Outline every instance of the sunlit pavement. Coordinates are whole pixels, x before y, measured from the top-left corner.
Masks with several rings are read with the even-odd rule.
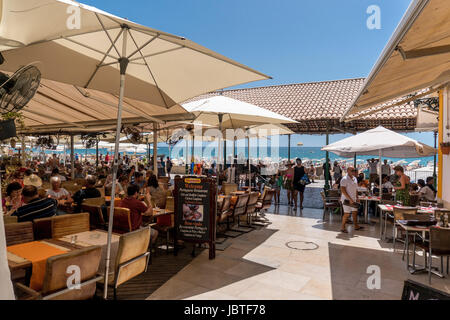
[[[392,244],[380,241],[378,224],[371,226],[364,225],[365,230],[344,234],[340,234],[340,215],[333,215],[331,222],[322,222],[322,210],[308,209],[294,211],[286,205],[272,208],[267,216],[272,223],[270,226],[247,233],[237,238],[227,240],[231,245],[224,251],[217,251],[217,258],[213,261],[208,260],[208,251],[204,251],[186,267],[151,295],[148,299],[216,299],[244,300],[259,299],[265,300],[342,299],[384,299],[395,300],[401,298],[404,280],[410,279],[427,284],[428,279],[426,274],[412,275],[406,270],[406,262],[402,261],[401,244],[397,245],[397,251],[393,253]],[[373,276],[367,269],[372,266],[378,266],[381,273],[381,289],[369,289],[367,284],[374,285]],[[450,280],[432,276],[432,286],[443,291],[450,293]],[[415,263],[423,265],[423,257],[418,255]],[[435,260],[434,265],[439,266],[439,261]]]

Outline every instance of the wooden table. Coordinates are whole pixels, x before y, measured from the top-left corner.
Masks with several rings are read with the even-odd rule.
[[[76,237],[75,245],[81,248],[85,248],[95,246],[102,246],[102,255],[99,267],[99,272],[103,272],[105,270],[107,249],[108,232],[101,230],[95,230],[91,231],[88,231],[66,236],[57,240],[62,243],[66,243],[71,246],[72,238]],[[112,233],[110,262],[116,261],[115,260],[117,253],[120,237],[120,235]],[[114,264],[110,264],[111,267]]]
[[[24,270],[26,274],[25,273],[25,277],[26,285],[29,285],[32,273],[32,262],[8,251],[7,252],[8,265],[11,272],[15,272],[17,271]],[[65,250],[68,252],[83,248],[77,245],[65,242],[60,241],[56,239],[50,239],[48,240],[43,240],[39,242]]]

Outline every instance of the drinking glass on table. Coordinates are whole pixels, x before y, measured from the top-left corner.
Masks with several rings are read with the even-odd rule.
[[[76,244],[77,242],[78,236],[76,235],[72,235],[71,238],[71,244]]]

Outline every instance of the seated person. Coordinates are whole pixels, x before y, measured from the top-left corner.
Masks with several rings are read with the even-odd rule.
[[[60,176],[59,168],[54,168],[52,171],[51,175],[51,179],[53,177],[59,177],[61,182],[63,182],[67,181],[66,177],[65,177],[61,175]]]
[[[426,185],[423,186],[418,192],[422,200],[429,201],[431,202],[436,200],[437,191],[435,187],[434,186],[434,179],[433,177],[429,177],[428,176]]]
[[[9,184],[8,185],[6,189],[6,197],[2,199],[3,204],[2,202],[4,212],[8,215],[12,214],[15,211],[23,205],[22,190],[22,186],[17,182],[13,182]]]
[[[145,196],[147,202],[149,206],[145,205],[142,201],[138,200],[139,194],[139,188],[135,183],[127,188],[127,197],[121,201],[119,207],[126,208],[130,210],[131,221],[132,231],[137,230],[142,227],[142,215],[153,215],[153,209],[151,205],[151,196],[148,191]],[[156,240],[159,233],[155,230],[151,229],[151,240],[153,244]]]
[[[145,186],[145,181],[143,173],[139,172],[135,172],[135,177],[134,184],[138,185],[141,191]]]
[[[55,176],[50,179],[51,186],[52,188],[47,191],[47,196],[58,201],[58,206],[62,206],[63,207],[71,205],[73,202],[73,200],[69,192],[65,189],[61,187],[61,181],[59,177]]]
[[[365,179],[365,177],[364,173],[360,173],[358,176],[357,180],[358,182],[358,187],[365,188],[369,189],[369,181]]]
[[[44,198],[42,199],[39,197],[38,190],[35,186],[25,186],[22,191],[22,195],[25,204],[10,215],[18,217],[18,223],[23,222],[34,221],[32,220],[43,218],[55,216],[57,212],[57,201],[53,199],[49,198]]]
[[[159,208],[165,208],[166,203],[167,193],[164,189],[160,187],[156,175],[153,175],[149,178],[148,183],[148,189],[154,201],[155,206]]]
[[[86,187],[81,190],[80,190],[74,194],[73,199],[74,201],[77,205],[76,212],[81,212],[82,202],[86,199],[96,198],[100,198],[101,194],[99,190],[95,187],[97,181],[95,177],[90,175],[86,177]]]
[[[392,183],[390,181],[390,177],[386,175],[382,175],[382,182],[383,182],[382,186],[383,190],[384,193],[388,193],[392,192],[392,191],[394,187]]]

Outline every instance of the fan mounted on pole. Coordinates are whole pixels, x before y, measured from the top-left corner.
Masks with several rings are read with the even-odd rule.
[[[23,109],[36,93],[39,87],[41,79],[41,74],[38,68],[32,65],[28,65],[21,68],[11,75],[1,72],[0,73],[0,113],[5,119],[5,115],[17,113]],[[16,136],[15,118],[12,118],[5,121],[0,121],[0,140],[4,140]],[[4,58],[0,55],[0,64],[4,63]]]
[[[139,129],[135,127],[124,127],[123,130],[123,132],[126,136],[129,141],[133,144],[142,144],[143,140],[143,137]]]

